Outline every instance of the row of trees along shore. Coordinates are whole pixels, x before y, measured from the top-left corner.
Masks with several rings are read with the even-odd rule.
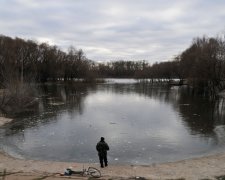
[[[89,60],[81,49],[78,50],[73,47],[69,47],[68,52],[61,51],[57,46],[52,46],[46,43],[42,43],[40,44],[32,40],[26,40],[19,38],[13,38],[1,35],[0,38],[0,84],[2,88],[8,88],[12,83],[15,84],[34,82],[43,82],[61,80],[67,81],[76,78],[82,78],[91,81],[97,78],[107,77],[122,78],[146,78],[159,79],[163,78],[168,79],[176,78],[187,80],[189,85],[198,92],[207,92],[211,94],[215,94],[225,88],[225,40],[221,37],[199,37],[194,39],[191,45],[187,49],[170,61],[155,63],[151,65],[146,61],[123,61],[123,60],[104,63],[99,63]]]

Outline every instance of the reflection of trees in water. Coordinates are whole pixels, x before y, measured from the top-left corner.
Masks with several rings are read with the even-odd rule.
[[[225,100],[224,98],[220,98],[216,101],[214,111],[214,117],[216,121],[215,124],[218,125],[225,124]]]
[[[43,109],[45,110],[47,109],[51,111],[49,112],[52,112],[60,110],[65,110],[79,112],[77,113],[81,114],[83,113],[84,105],[84,100],[88,95],[90,90],[95,90],[97,86],[93,85],[84,84],[80,83],[82,84],[70,84],[52,85],[45,87],[44,95],[48,95],[46,97],[42,98]],[[48,88],[47,90],[46,92],[46,88]]]
[[[76,114],[82,114],[85,106],[84,99],[89,95],[91,91],[97,91],[97,89],[101,91],[106,91],[119,94],[137,94],[144,97],[158,100],[165,103],[172,104],[174,109],[178,112],[181,118],[192,134],[202,134],[205,136],[214,134],[214,129],[217,125],[221,125],[225,124],[224,99],[212,100],[198,96],[193,96],[190,91],[186,88],[179,87],[175,88],[171,88],[167,86],[153,86],[152,84],[140,83],[135,84],[103,84],[99,85],[75,84],[55,84],[40,86],[38,88],[40,95],[40,100],[39,107],[34,114],[25,115],[20,117],[18,121],[14,122],[11,127],[12,132],[20,131],[27,127],[33,127],[40,123],[47,123],[50,121],[54,121],[60,112],[65,111],[73,118]]]
[[[217,144],[224,145],[225,143],[225,125],[220,125],[215,127],[213,132],[214,134],[213,133],[215,141]]]
[[[159,100],[166,103],[172,104],[174,108],[179,114],[184,123],[188,127],[192,134],[201,134],[205,136],[214,134],[214,130],[217,125],[225,125],[225,101],[223,98],[217,99],[212,100],[205,97],[194,95],[191,90],[185,87],[175,87],[171,88],[167,86],[152,86],[152,84],[138,83],[136,84],[129,84],[107,85],[106,87],[107,91],[111,91],[116,93],[125,94],[129,94],[136,93],[142,96]]]
[[[134,84],[107,84],[104,89],[107,91],[110,91],[114,93],[123,94],[133,94],[135,93],[141,96],[157,99],[160,99],[160,101],[164,101],[167,102],[171,101],[171,98],[175,98],[170,95],[172,91],[171,90],[168,86],[155,86],[149,83],[138,83]]]
[[[213,131],[215,139],[217,143],[217,144],[224,145],[225,143],[225,105],[224,107],[225,103],[225,99],[223,98],[221,98],[217,100],[215,104],[214,113],[213,111],[215,121],[215,125]]]
[[[89,92],[96,89],[96,85],[78,84],[51,84],[49,85],[42,85],[38,87],[39,97],[39,105],[37,110],[31,114],[21,114],[15,121],[10,124],[6,134],[13,134],[21,131],[28,127],[34,127],[40,124],[45,124],[49,122],[57,119],[57,115],[65,110],[71,117],[74,117],[74,114],[82,114],[84,109],[84,99],[88,96]]]
[[[192,134],[202,134],[206,136],[214,134],[214,130],[217,125],[221,125],[225,124],[224,117],[225,119],[224,108],[225,110],[224,103],[224,99],[221,98],[217,99],[211,99],[199,96],[195,96],[191,94],[191,92],[187,89],[181,89],[179,98],[177,102],[177,108],[180,113],[181,113],[182,119],[190,129]]]
[[[194,96],[188,93],[188,90],[182,91],[179,98],[177,102],[177,110],[179,111],[183,121],[189,129],[191,132],[191,134],[199,134],[210,135],[212,132],[214,128],[214,119],[213,115],[214,103],[216,102],[211,102],[207,99],[203,99],[203,98],[198,96]]]

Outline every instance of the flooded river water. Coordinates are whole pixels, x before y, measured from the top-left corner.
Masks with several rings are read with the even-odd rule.
[[[208,98],[199,96],[192,96],[186,87],[153,86],[149,84],[138,83],[134,80],[110,80],[109,82],[90,86],[86,85],[66,85],[58,84],[41,86],[36,89],[39,96],[39,104],[38,108],[35,112],[23,115],[17,118],[13,122],[6,126],[0,127],[0,148],[12,155],[18,157],[30,159],[63,161],[80,162],[98,162],[98,157],[95,147],[101,136],[104,136],[110,147],[108,155],[110,164],[148,164],[172,161],[211,154],[222,151],[225,147],[225,124],[223,99],[209,100]]]

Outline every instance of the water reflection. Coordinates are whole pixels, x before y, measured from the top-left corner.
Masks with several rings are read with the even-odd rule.
[[[98,158],[96,153],[95,146],[100,137],[104,135],[111,148],[109,155],[110,163],[120,163],[147,164],[158,162],[172,161],[211,153],[216,151],[220,151],[224,146],[224,103],[223,99],[218,99],[213,101],[202,97],[192,96],[186,88],[177,88],[153,86],[149,84],[134,83],[118,84],[107,83],[96,85],[55,85],[39,86],[40,100],[39,108],[35,113],[21,116],[17,121],[0,129],[1,137],[0,141],[2,148],[10,153],[33,159],[43,159],[82,162],[96,162]]]
[[[16,118],[16,121],[14,121],[12,126],[7,130],[7,134],[17,133],[27,128],[43,123],[47,123],[50,121],[54,121],[61,112],[67,111],[70,115],[72,117],[78,114],[82,114],[84,106],[84,98],[88,95],[89,91],[95,91],[96,87],[93,85],[89,85],[89,86],[81,84],[51,84],[49,85],[42,85],[37,87],[39,94],[39,105],[35,112],[27,114],[20,114],[20,116]]]

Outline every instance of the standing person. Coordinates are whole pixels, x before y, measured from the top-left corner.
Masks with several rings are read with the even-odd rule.
[[[100,141],[98,142],[96,146],[96,150],[98,151],[99,160],[100,162],[101,168],[104,168],[104,165],[105,163],[105,167],[108,166],[107,156],[107,152],[109,149],[109,147],[107,143],[105,142],[104,137],[101,137]],[[104,162],[104,164],[102,163]]]

